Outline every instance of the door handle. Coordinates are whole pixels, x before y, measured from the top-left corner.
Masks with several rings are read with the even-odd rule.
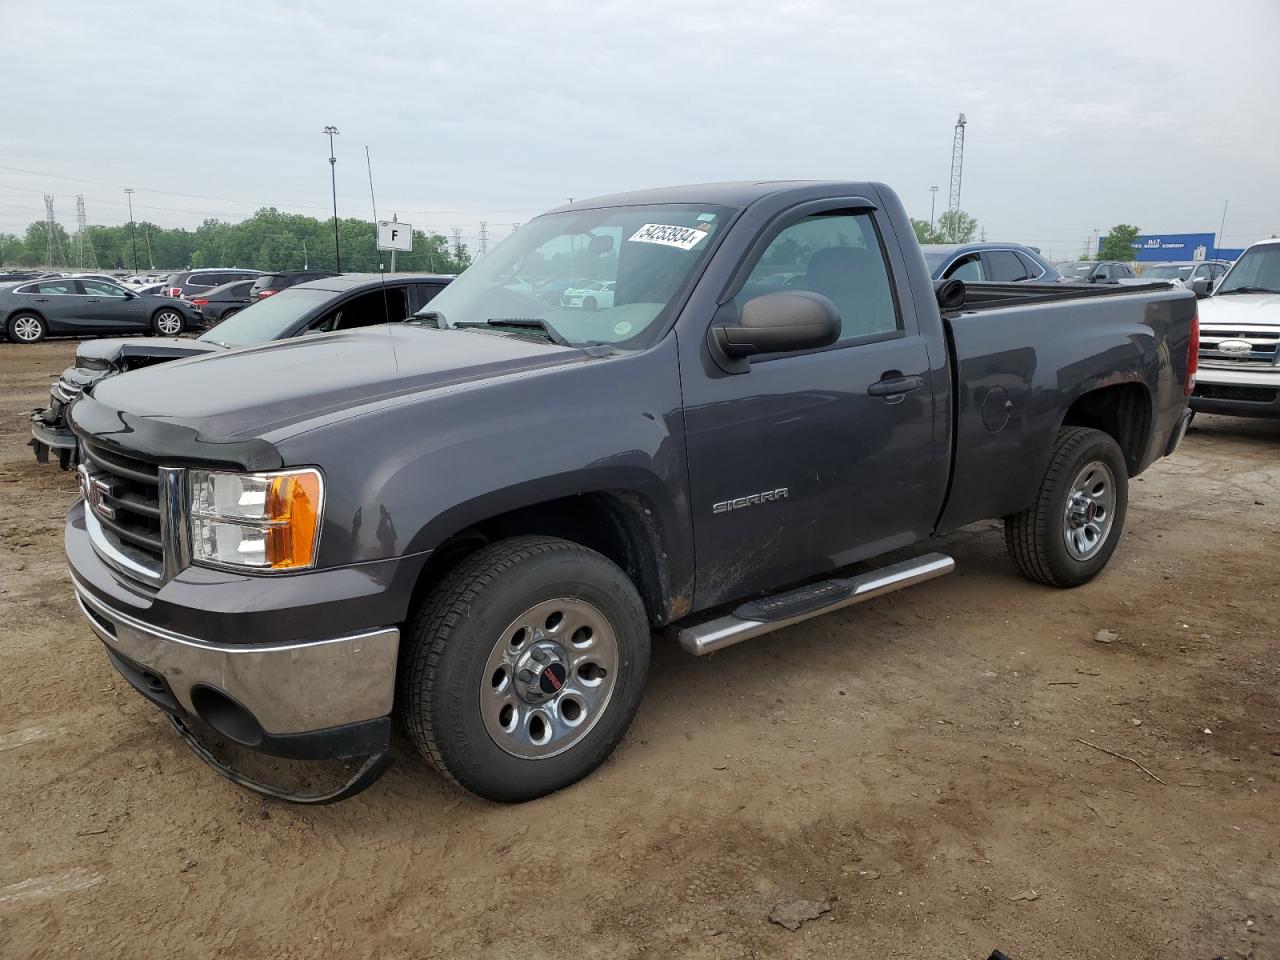
[[[923,386],[923,379],[919,376],[899,376],[885,377],[869,386],[866,391],[869,396],[889,398],[898,397],[919,389]]]
[[[34,302],[42,303],[49,302],[49,297],[34,297]]]
[[[87,302],[92,303],[97,303],[101,302],[101,298],[89,298]]]

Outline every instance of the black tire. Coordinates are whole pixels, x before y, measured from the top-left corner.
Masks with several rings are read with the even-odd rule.
[[[152,326],[153,333],[157,336],[179,336],[186,328],[186,321],[180,312],[171,308],[162,308],[153,315]],[[164,331],[161,329],[162,317],[170,316],[177,319],[177,330]]]
[[[224,312],[217,322],[221,322],[226,320],[240,312],[240,308],[231,308]]]
[[[1091,581],[1106,565],[1120,540],[1127,510],[1128,475],[1123,453],[1112,436],[1098,430],[1078,427],[1065,427],[1060,430],[1036,502],[1024,511],[1004,518],[1006,543],[1010,556],[1021,573],[1030,580],[1060,588],[1076,587]],[[1083,558],[1074,555],[1067,545],[1071,522],[1067,513],[1073,484],[1088,465],[1101,463],[1109,470],[1114,492],[1109,511],[1110,523],[1093,552]]]
[[[400,712],[409,736],[428,761],[447,778],[481,797],[502,802],[524,802],[558,790],[588,775],[612,752],[631,722],[642,695],[649,663],[650,631],[642,600],[626,574],[607,558],[581,545],[552,537],[520,536],[497,542],[467,557],[445,577],[414,614],[400,665],[399,688]],[[480,698],[490,659],[508,626],[540,603],[565,596],[590,605],[604,617],[617,642],[616,676],[607,702],[581,739],[554,755],[532,759],[515,756],[499,745],[486,727]]]
[[[46,322],[39,315],[28,312],[21,312],[10,317],[6,329],[9,340],[16,343],[25,344],[34,344],[44,340],[48,332]],[[17,333],[20,321],[26,321],[22,325],[25,329],[30,329],[29,324],[34,322],[37,333],[33,336],[28,335],[20,337]]]

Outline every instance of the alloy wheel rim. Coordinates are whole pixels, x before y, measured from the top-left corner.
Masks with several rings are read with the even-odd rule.
[[[611,700],[618,673],[619,650],[616,634],[605,616],[596,607],[580,599],[563,597],[539,602],[514,619],[498,637],[487,660],[478,689],[479,705],[486,730],[499,749],[520,759],[544,759],[563,753],[584,739],[605,712]]]
[[[1116,482],[1110,467],[1101,461],[1092,461],[1084,465],[1071,485],[1064,510],[1063,531],[1064,541],[1070,556],[1079,561],[1086,561],[1096,555],[1108,539],[1113,524],[1116,502]]]
[[[19,339],[28,342],[32,342],[38,339],[40,332],[40,325],[38,321],[30,317],[23,317],[14,322],[14,334]]]
[[[157,325],[160,331],[165,334],[174,335],[181,331],[181,318],[173,313],[166,312],[161,314],[158,318]]]

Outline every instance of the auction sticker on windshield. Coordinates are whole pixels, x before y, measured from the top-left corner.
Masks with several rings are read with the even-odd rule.
[[[701,229],[673,225],[655,224],[644,224],[628,239],[633,242],[652,243],[676,247],[685,250],[691,249],[707,236],[705,228]]]

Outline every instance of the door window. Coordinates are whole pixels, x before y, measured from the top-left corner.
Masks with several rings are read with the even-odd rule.
[[[959,261],[948,270],[945,279],[955,279],[967,282],[975,282],[987,280],[979,255],[973,254]]]
[[[983,259],[988,261],[990,279],[997,282],[1016,282],[1026,279],[1027,273],[1021,261],[1012,251],[1004,250],[990,250],[983,253]]]
[[[737,299],[740,305],[758,295],[783,290],[807,290],[830,298],[841,316],[841,341],[894,332],[901,327],[878,235],[869,214],[840,212],[806,217],[785,228],[769,245],[753,269]]]
[[[34,292],[40,295],[75,295],[79,292],[76,281],[72,279],[59,279],[40,282],[34,286]]]
[[[408,315],[404,287],[394,287],[363,294],[345,302],[337,309],[327,314],[311,326],[310,330],[327,332],[352,329],[389,322],[402,322]]]
[[[124,298],[126,293],[122,288],[110,283],[98,280],[85,279],[80,281],[85,294],[92,296]]]

